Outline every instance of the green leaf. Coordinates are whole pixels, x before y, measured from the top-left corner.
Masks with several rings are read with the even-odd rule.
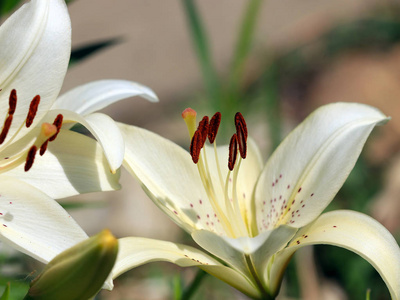
[[[86,45],[73,49],[72,49],[70,61],[70,66],[92,55],[98,51],[99,51],[119,43],[121,42],[121,38],[113,38],[109,39],[93,43]]]
[[[2,295],[0,299],[1,300],[9,300],[10,292],[10,283],[7,283],[5,290]]]

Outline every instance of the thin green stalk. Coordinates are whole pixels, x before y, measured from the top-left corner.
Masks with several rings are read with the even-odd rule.
[[[238,84],[242,76],[245,62],[250,51],[253,37],[254,31],[257,21],[257,19],[260,9],[263,0],[250,0],[246,9],[241,26],[237,42],[233,59],[232,64],[230,75],[230,84]]]
[[[265,98],[266,110],[266,117],[269,127],[269,134],[271,142],[272,149],[276,149],[276,147],[280,144],[281,140],[281,110],[279,98],[278,85],[278,69],[276,64],[272,63],[267,70],[263,77],[263,93]]]
[[[252,41],[261,5],[263,2],[263,0],[249,0],[246,10],[244,14],[239,33],[231,66],[231,69],[228,84],[229,94],[228,98],[228,102],[226,106],[230,107],[238,102],[240,98],[240,86],[244,71],[245,64],[252,45]]]
[[[208,95],[209,98],[215,106],[216,110],[219,110],[220,94],[220,86],[218,78],[212,62],[209,46],[208,40],[196,6],[193,0],[182,0],[183,5],[185,10],[192,38],[199,62],[201,67],[203,78]]]
[[[202,281],[207,274],[206,272],[200,269],[199,269],[195,277],[191,283],[183,292],[180,299],[183,300],[189,300],[194,294],[199,287]]]

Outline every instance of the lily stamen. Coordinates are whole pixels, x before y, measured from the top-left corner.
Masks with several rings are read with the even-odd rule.
[[[26,119],[26,127],[29,128],[32,124],[37,112],[40,101],[40,96],[38,95],[36,95],[32,100],[30,104],[29,110]]]
[[[62,126],[63,119],[63,115],[62,114],[58,114],[53,123],[53,125],[55,125],[57,129],[57,132],[49,138],[49,140],[50,142],[55,140],[55,139],[59,133]]]
[[[194,163],[197,164],[199,160],[201,148],[202,140],[201,132],[196,130],[191,140],[190,149],[190,154]]]
[[[26,173],[32,166],[35,158],[35,157],[37,150],[37,148],[34,144],[29,150],[27,154],[27,156],[25,165],[24,169]]]
[[[221,120],[221,114],[222,113],[218,112],[214,114],[209,123],[208,138],[210,143],[213,144],[217,135]]]
[[[238,141],[237,136],[235,133],[230,140],[229,148],[228,167],[231,172],[234,168],[237,157],[238,147]]]
[[[13,117],[13,115],[9,115],[6,119],[4,123],[3,128],[0,134],[0,144],[2,144],[6,138],[12,123]]]
[[[245,121],[244,118],[240,112],[237,112],[235,116],[235,123],[237,138],[237,140],[239,148],[240,155],[242,158],[246,158],[247,152],[247,139],[248,135],[247,126]]]
[[[0,144],[2,144],[6,138],[12,123],[13,117],[16,107],[17,97],[16,90],[14,89],[10,92],[9,101],[9,106],[8,115],[6,119],[5,120],[2,130],[0,134]]]
[[[243,116],[238,112],[235,117],[235,125],[237,133],[232,136],[229,147],[228,162],[228,170],[226,179],[224,182],[219,161],[216,143],[216,138],[221,120],[221,115],[218,111],[208,123],[209,118],[206,116],[200,121],[198,126],[192,137],[190,147],[190,153],[193,162],[197,165],[202,183],[207,194],[211,205],[220,218],[222,224],[226,231],[233,237],[247,236],[248,232],[245,219],[245,212],[241,212],[241,206],[238,199],[236,181],[237,181],[240,164],[241,159],[246,157],[247,147],[247,128]],[[207,149],[203,147],[207,137],[209,141],[214,147],[214,151],[216,167],[218,174],[220,186],[212,178],[207,158]],[[191,109],[187,109],[181,114],[188,126],[189,133],[194,126],[196,113]],[[240,161],[235,169],[238,153],[240,153]],[[235,220],[235,222],[228,221]]]

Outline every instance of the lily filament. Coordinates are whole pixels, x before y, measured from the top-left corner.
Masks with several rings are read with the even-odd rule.
[[[248,135],[246,123],[241,113],[236,113],[235,118],[235,125],[236,131],[230,139],[228,157],[228,172],[224,179],[223,165],[221,165],[216,143],[216,138],[221,120],[221,113],[217,111],[211,119],[206,116],[202,118],[196,130],[196,112],[192,109],[188,107],[182,114],[188,128],[191,137],[190,152],[193,162],[197,165],[199,174],[210,203],[222,226],[226,234],[230,237],[235,238],[239,237],[250,236],[250,225],[244,207],[240,203],[237,190],[237,180],[242,159],[245,159],[247,154],[247,139]],[[207,159],[207,153],[205,145],[207,140],[214,146],[214,160]],[[215,170],[216,168],[218,180],[213,180],[210,170]],[[239,153],[239,160],[237,158]]]

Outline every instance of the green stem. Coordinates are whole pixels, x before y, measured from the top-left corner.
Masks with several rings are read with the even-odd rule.
[[[269,127],[269,134],[271,142],[272,149],[276,149],[276,147],[280,144],[281,140],[281,110],[279,98],[278,83],[278,68],[276,64],[272,63],[267,70],[263,77],[263,93],[265,98],[266,108],[266,119],[268,123]]]
[[[254,30],[256,23],[258,14],[260,10],[260,7],[264,0],[250,0],[247,7],[242,23],[239,34],[239,37],[237,42],[233,59],[231,73],[230,82],[234,84],[239,82],[241,78],[243,71],[245,62],[251,47],[251,43],[253,36]]]
[[[244,14],[243,20],[240,27],[239,36],[236,45],[234,55],[232,62],[229,81],[229,94],[227,106],[232,106],[232,104],[236,104],[240,98],[240,86],[244,71],[244,66],[251,48],[251,46],[258,15],[260,10],[260,7],[264,0],[250,0]]]
[[[204,271],[200,269],[199,269],[195,277],[191,283],[183,292],[180,299],[183,300],[189,300],[193,295],[199,287],[202,281],[207,273]]]
[[[261,293],[261,299],[264,300],[273,300],[274,298],[269,295],[266,291],[258,275],[251,257],[251,256],[246,254],[244,255],[247,265],[248,269],[252,277],[258,288]]]
[[[205,33],[203,24],[202,23],[196,6],[193,0],[182,0],[183,5],[186,13],[187,19],[191,33],[192,38],[202,72],[203,78],[205,84],[209,99],[216,105],[216,110],[221,110],[219,109],[220,97],[220,86],[218,78],[212,62],[211,56],[209,48],[209,43]]]

